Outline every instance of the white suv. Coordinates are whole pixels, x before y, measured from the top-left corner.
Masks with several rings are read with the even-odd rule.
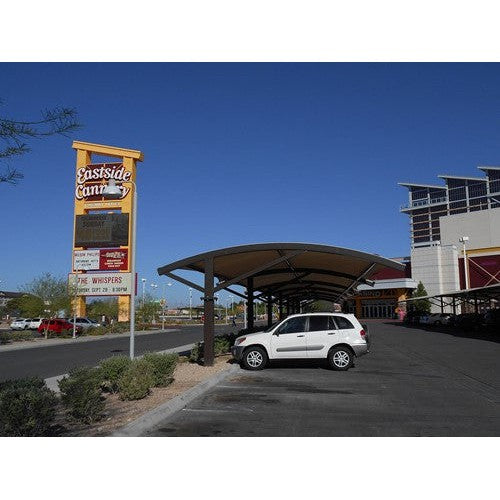
[[[31,318],[19,318],[14,321],[10,324],[10,328],[13,330],[25,330],[29,328],[29,325],[31,321]]]
[[[231,350],[234,358],[241,363],[242,367],[249,370],[259,370],[265,367],[268,360],[283,359],[297,359],[301,358],[312,359],[326,359],[331,367],[336,370],[348,370],[353,364],[354,357],[359,357],[369,352],[369,341],[368,336],[362,326],[353,314],[329,313],[294,314],[264,331],[244,335],[237,338]]]

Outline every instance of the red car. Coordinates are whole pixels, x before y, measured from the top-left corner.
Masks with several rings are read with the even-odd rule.
[[[46,331],[45,330],[56,333],[61,333],[64,331],[68,331],[68,333],[73,331],[73,324],[64,319],[57,318],[55,319],[47,320],[43,320],[38,328],[38,332],[42,334]],[[82,328],[77,326],[76,330],[79,334]]]

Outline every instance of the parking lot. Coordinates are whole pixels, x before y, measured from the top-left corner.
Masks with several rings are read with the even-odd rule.
[[[370,354],[357,360],[355,367],[347,372],[333,372],[320,363],[290,361],[275,363],[261,372],[238,371],[146,434],[150,436],[497,436],[500,432],[500,378],[498,366],[500,351],[499,336],[462,333],[444,328],[409,327],[390,321],[373,321],[369,325],[373,343]]]

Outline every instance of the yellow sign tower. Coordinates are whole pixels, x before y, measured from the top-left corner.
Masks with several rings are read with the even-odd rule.
[[[78,280],[87,281],[90,276],[86,276],[87,271],[108,271],[124,273],[130,273],[133,254],[134,250],[132,241],[133,223],[135,207],[133,205],[136,176],[136,163],[143,161],[143,155],[140,151],[78,141],[74,141],[72,146],[77,152],[76,163],[75,203],[72,265],[73,271],[78,273]],[[93,244],[91,240],[86,246],[74,246],[81,243],[81,235],[77,235],[77,219],[79,215],[117,213],[128,214],[128,243],[118,245],[116,249],[108,250],[112,255],[121,254],[125,256],[116,267],[108,267],[107,261],[101,257],[100,261],[96,257],[94,267],[85,267],[76,262],[84,250],[91,248],[103,248],[102,240]],[[135,289],[135,276],[132,276],[132,294],[119,295],[118,299],[119,313],[118,321],[128,321],[130,312],[130,301],[134,299]],[[113,179],[122,192],[120,199],[105,199],[102,195],[103,188]],[[79,294],[76,299],[76,314],[81,317],[86,315],[86,296]],[[115,162],[92,162],[95,155],[118,160]],[[98,292],[87,295],[102,295]],[[98,276],[95,272],[92,276]]]

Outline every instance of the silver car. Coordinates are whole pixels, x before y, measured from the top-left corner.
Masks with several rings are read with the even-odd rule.
[[[75,322],[76,326],[78,326],[84,329],[89,329],[87,328],[102,326],[101,323],[95,321],[88,318],[82,317],[77,317]],[[74,323],[74,318],[72,317],[73,318],[68,318],[68,322],[72,324]]]

